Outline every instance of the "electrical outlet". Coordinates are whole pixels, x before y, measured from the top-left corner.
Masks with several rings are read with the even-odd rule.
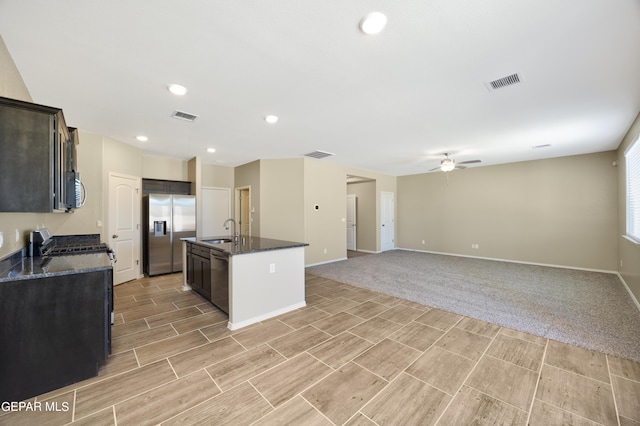
[[[425,240],[423,240],[421,241],[422,245],[425,245]]]
[[[324,252],[324,254],[327,254],[327,250],[325,247]]]
[[[272,262],[269,266],[269,272],[271,273],[275,273],[276,267],[275,269],[276,265],[273,263]]]

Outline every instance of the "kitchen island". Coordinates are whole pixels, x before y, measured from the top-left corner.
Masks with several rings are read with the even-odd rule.
[[[240,235],[236,240],[227,236],[183,239],[186,264],[185,272],[186,289],[193,289],[229,315],[228,328],[232,330],[238,329],[305,306],[304,247],[309,244],[304,243]]]

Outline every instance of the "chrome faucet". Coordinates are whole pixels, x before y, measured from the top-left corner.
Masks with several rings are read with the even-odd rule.
[[[229,218],[224,222],[223,226],[228,230],[229,228],[228,224],[229,222],[233,223],[233,232],[234,238],[233,236],[234,244],[238,244],[238,239],[239,235],[236,229],[236,223],[234,219],[233,218]]]

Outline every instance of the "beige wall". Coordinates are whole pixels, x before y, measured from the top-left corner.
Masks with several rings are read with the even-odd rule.
[[[28,102],[34,102],[15,64],[0,34],[0,96],[8,98],[16,99]]]
[[[234,188],[234,167],[203,164],[201,165],[202,186],[205,187]]]
[[[261,160],[260,169],[260,207],[261,237],[293,241],[304,241],[305,237],[304,204],[304,159],[282,159],[280,160]]]
[[[149,179],[171,180],[178,181],[188,181],[188,163],[183,160],[157,156],[142,155],[142,177]]]
[[[624,154],[625,150],[640,136],[640,114],[636,119],[619,147],[617,152],[618,170],[618,227],[616,235],[617,239],[619,259],[622,261],[622,266],[618,265],[620,273],[627,285],[634,295],[637,301],[640,301],[640,245],[632,242],[622,237],[626,231],[626,166]]]
[[[304,186],[305,242],[309,244],[305,251],[305,261],[307,265],[327,262],[346,258],[346,173],[342,167],[316,160],[304,158]],[[314,209],[317,204],[318,209]]]
[[[617,269],[616,207],[617,199],[617,169],[611,165],[616,158],[615,152],[601,153],[474,168],[452,172],[447,183],[445,174],[440,172],[398,177],[399,247],[438,252],[611,271]],[[472,244],[479,244],[479,249],[471,249]]]

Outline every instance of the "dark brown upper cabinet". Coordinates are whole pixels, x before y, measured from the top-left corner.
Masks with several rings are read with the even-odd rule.
[[[67,172],[77,169],[76,158],[77,130],[68,128],[61,109],[0,97],[0,212],[67,212],[65,196],[65,180]]]

